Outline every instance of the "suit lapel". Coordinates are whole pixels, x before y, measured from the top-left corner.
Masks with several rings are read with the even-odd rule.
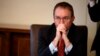
[[[71,43],[75,43],[76,40],[75,40],[77,37],[76,27],[73,23],[70,29],[69,28],[68,39],[69,39]]]

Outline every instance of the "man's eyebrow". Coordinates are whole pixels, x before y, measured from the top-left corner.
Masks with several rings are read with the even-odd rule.
[[[71,16],[66,16],[62,17],[58,16],[54,16],[57,18],[69,18]]]
[[[54,16],[57,18],[62,18],[59,16]]]
[[[57,17],[61,17],[59,16],[54,16]],[[68,16],[63,16],[66,17],[70,17]]]

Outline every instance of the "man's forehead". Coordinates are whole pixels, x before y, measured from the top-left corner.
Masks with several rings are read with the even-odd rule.
[[[57,9],[56,7],[55,13],[59,13],[57,12],[61,13],[59,12],[67,13],[71,13],[71,11],[70,10],[66,8],[67,9],[58,7]]]

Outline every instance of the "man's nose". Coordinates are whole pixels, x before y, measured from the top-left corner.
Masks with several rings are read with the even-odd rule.
[[[61,19],[60,22],[61,23],[63,24],[64,23],[64,19]]]

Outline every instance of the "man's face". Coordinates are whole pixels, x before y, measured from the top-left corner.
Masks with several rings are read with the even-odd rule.
[[[56,26],[56,27],[60,24],[64,24],[64,26],[68,29],[66,29],[67,31],[70,27],[74,19],[74,15],[72,18],[71,11],[67,8],[65,8],[57,7],[54,14],[54,22]]]

